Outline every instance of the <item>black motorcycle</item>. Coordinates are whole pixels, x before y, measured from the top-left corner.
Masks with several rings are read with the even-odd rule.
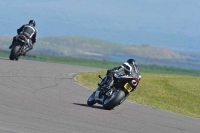
[[[20,35],[16,37],[16,42],[15,40],[14,45],[11,50],[9,58],[11,59],[9,60],[18,60],[20,56],[25,54],[25,45],[29,44],[28,43],[28,40],[26,36],[24,35]]]
[[[128,96],[130,92],[134,90],[138,84],[139,83],[139,79],[137,76],[137,74],[130,76],[120,76],[116,74],[114,74],[114,81],[115,81],[112,87],[109,88],[103,85],[101,85],[102,82],[104,81],[105,77],[103,79],[99,74],[99,78],[101,78],[102,79],[100,84],[98,84],[99,85],[96,91],[94,91],[92,95],[88,98],[87,102],[88,106],[92,106],[97,103],[104,106],[102,107],[107,110],[110,110],[123,103]]]

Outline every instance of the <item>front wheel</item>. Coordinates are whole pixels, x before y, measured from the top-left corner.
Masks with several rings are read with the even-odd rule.
[[[92,106],[96,103],[95,98],[95,92],[97,91],[93,92],[93,94],[88,98],[87,102],[88,106]]]
[[[116,91],[112,94],[113,95],[109,97],[104,101],[103,108],[107,110],[111,110],[112,109],[116,106],[122,103],[125,99],[125,92],[121,90],[118,90]]]

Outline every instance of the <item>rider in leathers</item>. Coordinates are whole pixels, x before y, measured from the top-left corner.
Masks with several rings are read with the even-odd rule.
[[[30,20],[29,23],[30,24],[26,24],[20,27],[17,31],[18,35],[14,37],[13,38],[12,44],[9,46],[9,50],[10,48],[11,50],[14,45],[14,41],[15,42],[17,37],[21,34],[26,36],[28,40],[28,43],[25,47],[23,55],[25,56],[26,52],[27,52],[32,49],[33,49],[33,44],[36,42],[37,38],[36,39],[37,32],[35,26],[36,24],[34,20]]]
[[[133,88],[131,92],[136,89],[137,86],[141,78],[140,71],[139,73],[139,68],[136,63],[134,59],[128,59],[127,61],[118,67],[112,68],[114,69],[107,70],[107,73],[105,77],[101,83],[97,85],[101,86],[105,86],[109,88],[116,82],[117,82],[117,78],[115,78],[115,74],[119,76],[131,75],[136,74],[138,78],[139,79],[133,80],[132,81],[130,85],[133,87],[131,88]],[[137,80],[139,81],[136,81]]]

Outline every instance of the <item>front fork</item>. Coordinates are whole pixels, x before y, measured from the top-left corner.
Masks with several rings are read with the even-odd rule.
[[[107,92],[107,90],[103,90],[103,88],[100,88],[96,90],[95,95],[95,101],[99,103],[99,104],[103,104],[104,100],[108,97],[109,97],[113,94],[114,90],[114,88],[110,88]]]
[[[110,89],[109,90],[106,94],[107,97],[111,96],[113,93],[114,89],[112,88]]]

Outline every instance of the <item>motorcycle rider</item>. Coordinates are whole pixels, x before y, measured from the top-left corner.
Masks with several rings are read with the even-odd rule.
[[[139,68],[135,60],[133,59],[128,59],[128,60],[118,67],[112,68],[114,69],[107,70],[106,76],[104,77],[103,81],[99,84],[97,85],[102,86],[107,86],[105,87],[110,88],[116,81],[117,83],[117,77],[116,79],[114,75],[118,75],[119,77],[122,76],[126,76],[124,75],[130,76],[134,74],[136,74],[138,78],[139,79],[134,80],[133,79],[131,84],[130,84],[132,87],[133,88],[131,92],[136,89],[137,86],[141,78],[141,77],[140,73]],[[139,81],[136,81],[137,80]]]
[[[11,50],[14,45],[14,43],[19,35],[21,34],[26,36],[28,40],[28,44],[24,47],[25,49],[24,48],[24,53],[21,55],[25,56],[26,52],[31,51],[29,50],[33,49],[33,44],[36,42],[37,38],[36,39],[37,32],[36,27],[35,29],[36,24],[34,20],[30,20],[28,24],[25,24],[23,25],[18,29],[17,30],[18,35],[14,37],[13,38],[12,44],[9,46],[9,50],[10,48]]]

